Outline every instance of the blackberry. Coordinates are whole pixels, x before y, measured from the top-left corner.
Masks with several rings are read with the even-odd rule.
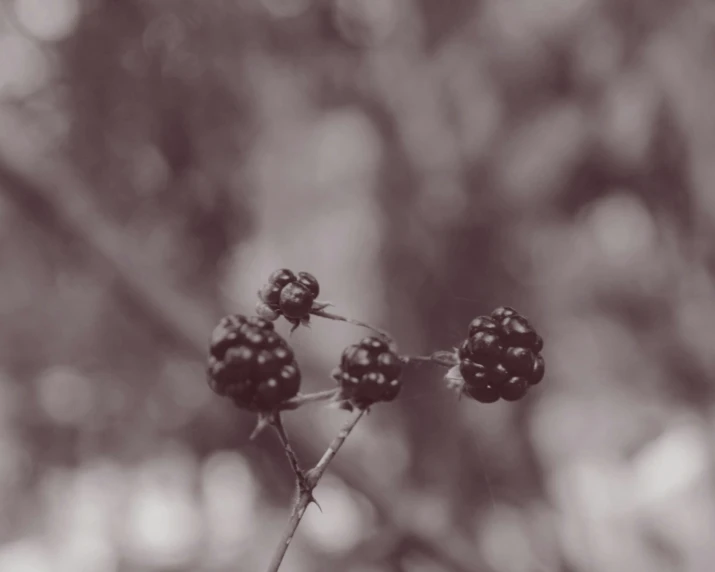
[[[275,331],[272,322],[260,317],[248,317],[238,314],[234,314],[221,319],[211,335],[208,363],[208,384],[217,395],[229,397],[237,407],[254,411],[269,411],[295,396],[300,388],[301,374],[292,350],[285,340]]]
[[[346,401],[359,408],[364,409],[377,402],[395,400],[401,388],[400,376],[403,365],[398,355],[393,352],[385,341],[372,335],[362,339],[359,343],[348,346],[342,353],[340,366],[333,371],[333,378],[340,384],[342,400]]]
[[[500,398],[509,401],[515,401],[525,396],[530,386],[537,384],[542,380],[545,372],[545,363],[542,355],[543,341],[526,318],[510,307],[503,306],[496,309],[488,316],[481,316],[473,319],[468,328],[468,336],[457,350],[460,372],[464,381],[462,391],[476,400],[485,403],[492,403]]]
[[[260,301],[257,307],[257,311],[260,315],[273,320],[282,315],[295,326],[308,320],[315,300],[320,292],[320,286],[314,275],[304,271],[298,272],[297,276],[293,271],[284,268],[274,271],[269,277],[267,283],[262,286],[258,293]]]

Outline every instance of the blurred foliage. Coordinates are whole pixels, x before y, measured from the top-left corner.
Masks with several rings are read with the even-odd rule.
[[[204,342],[215,319],[227,311],[252,312],[256,291],[271,270],[283,265],[317,274],[325,297],[345,312],[393,331],[404,353],[421,354],[458,345],[471,318],[504,303],[531,317],[546,340],[547,378],[523,403],[486,406],[454,398],[431,365],[412,369],[400,400],[374,410],[357,428],[316,492],[324,513],[310,509],[283,566],[290,571],[555,570],[709,571],[715,558],[714,432],[715,246],[715,72],[715,8],[705,1],[547,0],[450,0],[3,0],[0,11],[0,571],[262,570],[287,518],[293,480],[273,435],[247,441],[254,419],[212,396],[203,378]],[[363,334],[341,324],[320,322],[293,335],[308,390],[324,388],[340,350]],[[314,463],[345,414],[312,406],[285,418],[300,456]]]

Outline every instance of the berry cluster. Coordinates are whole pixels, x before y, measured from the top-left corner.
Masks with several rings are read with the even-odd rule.
[[[340,366],[333,371],[333,377],[340,385],[341,399],[363,409],[378,401],[393,401],[397,396],[401,388],[400,377],[403,365],[398,355],[391,350],[387,342],[377,337],[371,336],[363,338],[358,344],[350,345],[343,351]]]
[[[468,337],[458,349],[459,369],[464,381],[463,392],[481,403],[491,403],[501,399],[515,401],[524,397],[530,386],[539,383],[544,376],[545,366],[543,357],[540,353],[543,347],[543,340],[535,331],[526,318],[510,307],[499,307],[493,311],[489,317],[480,315],[469,324]]]
[[[261,301],[257,308],[257,312],[263,317],[270,320],[275,320],[281,315],[285,316],[289,321],[295,325],[308,319],[315,300],[320,292],[319,283],[313,275],[307,272],[299,272],[295,275],[290,269],[280,269],[275,271],[269,276],[268,281],[260,290],[258,294]]]
[[[212,333],[208,363],[208,383],[212,390],[219,395],[230,397],[239,408],[257,411],[270,411],[285,401],[295,397],[300,387],[301,375],[292,350],[285,340],[275,331],[272,323],[259,317],[246,317],[239,314],[223,317]]]

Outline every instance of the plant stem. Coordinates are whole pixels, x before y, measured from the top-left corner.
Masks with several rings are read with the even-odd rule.
[[[303,490],[306,480],[306,478],[304,473],[300,467],[297,456],[291,446],[286,433],[280,416],[280,412],[275,412],[272,417],[271,424],[276,431],[282,444],[287,457],[293,471],[296,476],[299,490]]]
[[[330,462],[335,456],[357,423],[364,414],[365,410],[358,410],[358,413],[345,423],[316,466],[305,474],[304,485],[299,485],[300,493],[292,509],[288,524],[278,545],[268,568],[266,572],[277,572],[309,504],[314,501],[312,493]]]
[[[345,322],[350,324],[369,329],[373,331],[390,342],[392,344],[394,344],[392,337],[385,331],[369,324],[355,319],[346,317],[326,311],[325,309],[312,309],[311,314],[328,319]]]
[[[358,409],[356,415],[345,423],[339,432],[330,444],[323,456],[314,468],[310,469],[306,474],[306,477],[311,488],[314,488],[324,473],[328,465],[335,456],[357,423],[365,413],[365,409]]]

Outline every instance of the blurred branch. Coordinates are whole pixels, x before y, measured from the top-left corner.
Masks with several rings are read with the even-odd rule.
[[[141,316],[147,325],[162,332],[197,360],[204,361],[208,334],[219,317],[193,299],[180,293],[174,285],[170,284],[147,262],[140,260],[141,248],[96,206],[92,198],[93,192],[69,168],[35,152],[20,148],[8,129],[0,130],[0,188],[30,221],[34,222],[52,238],[68,236],[80,241],[91,257],[93,262],[105,275],[114,279],[120,292],[130,298],[141,310]],[[386,520],[412,540],[416,547],[435,558],[454,572],[489,571],[472,541],[454,530],[446,530],[440,535],[421,529],[408,506],[373,483],[369,478],[359,478],[338,459],[332,466],[336,475],[369,499]],[[310,435],[296,429],[295,441],[316,456],[320,454]]]

